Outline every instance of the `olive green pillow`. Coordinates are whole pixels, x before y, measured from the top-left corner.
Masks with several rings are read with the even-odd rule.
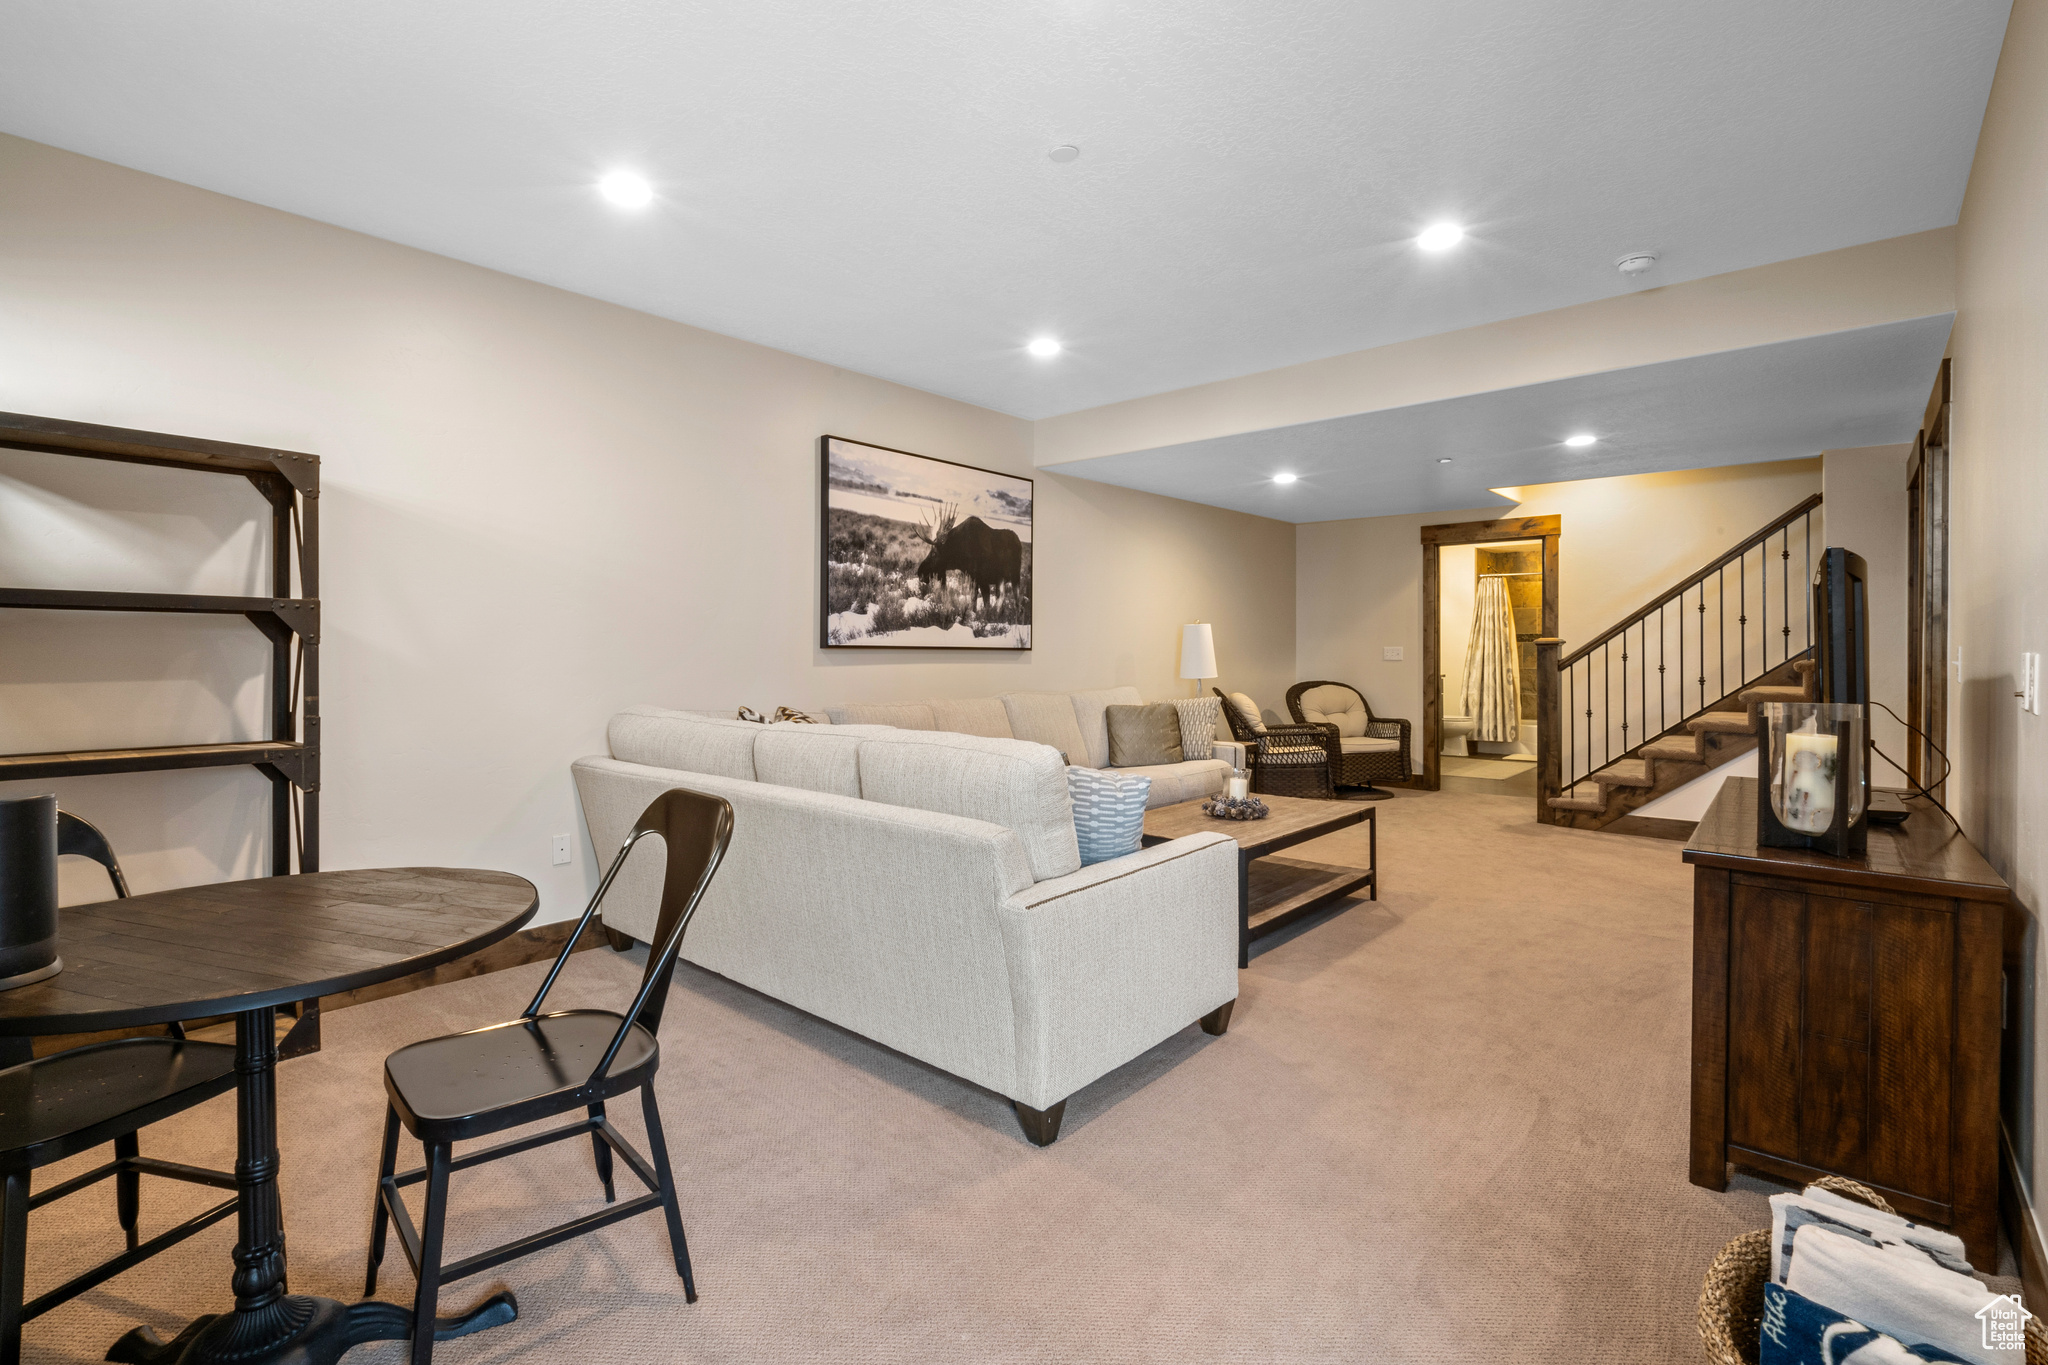
[[[1184,758],[1178,709],[1171,702],[1146,705],[1112,705],[1104,709],[1109,741],[1109,766],[1114,767],[1152,766],[1182,763]]]

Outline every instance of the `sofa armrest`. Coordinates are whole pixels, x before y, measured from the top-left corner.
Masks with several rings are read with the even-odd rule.
[[[1203,833],[1166,842],[1033,885],[1002,900],[997,914],[1008,958],[1017,1040],[1017,1101],[1043,1110],[1238,996],[1237,843],[1224,834]]]
[[[1220,739],[1215,740],[1214,757],[1229,763],[1233,768],[1242,769],[1247,766],[1247,750],[1244,744],[1235,740]]]

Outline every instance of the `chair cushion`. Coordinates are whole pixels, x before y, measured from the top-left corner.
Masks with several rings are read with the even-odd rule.
[[[1298,699],[1304,720],[1313,723],[1325,723],[1335,725],[1340,737],[1365,736],[1370,713],[1361,695],[1352,688],[1339,684],[1326,684],[1306,690]]]
[[[1138,852],[1142,842],[1143,820],[1151,784],[1150,778],[1074,766],[1066,769],[1066,780],[1074,813],[1074,824],[1081,863],[1085,866]]]
[[[1148,705],[1110,705],[1104,711],[1108,741],[1108,766],[1120,769],[1132,767],[1177,764],[1183,761],[1179,713],[1170,702]]]
[[[1264,734],[1267,728],[1262,719],[1261,708],[1247,694],[1236,692],[1229,694],[1229,701],[1243,722],[1255,734]]]
[[[165,1037],[125,1039],[75,1048],[0,1070],[0,1150],[20,1152],[31,1167],[103,1144],[112,1138],[234,1088],[234,1048],[228,1044],[176,1040]],[[137,1117],[140,1111],[155,1108],[154,1117]]]
[[[1398,752],[1401,746],[1398,739],[1371,737],[1344,737],[1340,739],[1341,753],[1350,753]]]
[[[608,744],[611,756],[620,761],[687,772],[697,772],[745,780],[756,780],[752,746],[765,727],[754,723],[705,716],[647,706],[633,706],[613,717],[608,727]]]
[[[1010,829],[1019,835],[1034,882],[1066,875],[1080,868],[1071,806],[1058,755],[1038,743],[952,734],[897,731],[864,740],[859,757],[861,795],[865,800],[983,821]]]
[[[1125,687],[1068,693],[1078,729],[1083,741],[1083,748],[1072,755],[1071,762],[1101,769],[1111,763],[1105,713],[1107,707],[1114,705],[1136,706],[1142,704],[1141,696],[1135,687]]]
[[[571,1010],[546,1014],[530,1022],[514,1021],[413,1043],[389,1055],[385,1065],[387,1090],[417,1135],[423,1127],[455,1127],[480,1135],[583,1103],[573,1097],[584,1086],[619,1027],[621,1015],[604,1010]],[[658,1045],[650,1031],[635,1023],[606,1075],[621,1078],[657,1059]],[[539,1111],[523,1119],[504,1115],[518,1105]],[[559,1109],[546,1102],[550,1095],[563,1098]]]
[[[1048,745],[1066,756],[1068,762],[1084,765],[1088,750],[1076,717],[1075,707],[1069,694],[1053,692],[1006,693],[1000,698],[1007,712],[1013,737],[1017,740]],[[1105,737],[1103,748],[1106,762],[1107,745]]]
[[[1179,718],[1183,757],[1187,760],[1206,760],[1214,756],[1221,700],[1212,696],[1177,700],[1173,703]]]
[[[960,700],[934,699],[926,703],[931,709],[936,730],[992,738],[1015,738],[1010,727],[1008,712],[998,696]]]
[[[1275,766],[1313,766],[1328,762],[1328,752],[1319,744],[1302,743],[1289,738],[1278,742],[1262,741],[1258,753],[1257,762],[1262,765]]]

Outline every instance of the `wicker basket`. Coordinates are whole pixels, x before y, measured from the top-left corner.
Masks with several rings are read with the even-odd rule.
[[[1758,1365],[1763,1298],[1772,1258],[1769,1228],[1734,1237],[1717,1255],[1704,1278],[1698,1307],[1698,1326],[1706,1354],[1713,1365]],[[1861,1201],[1887,1213],[1895,1212],[1884,1199],[1867,1187],[1847,1178],[1828,1176],[1812,1182],[1816,1186]],[[2048,1333],[2035,1318],[2026,1320],[2027,1365],[2048,1365]]]

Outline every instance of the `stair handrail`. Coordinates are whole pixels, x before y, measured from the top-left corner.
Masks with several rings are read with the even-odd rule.
[[[1822,504],[1823,494],[1816,492],[1694,573],[1682,579],[1673,587],[1652,597],[1643,607],[1625,615],[1614,625],[1584,646],[1559,660],[1557,667],[1561,671],[1593,653],[1600,646],[1616,638],[1675,597],[1703,583],[1710,575],[1761,545],[1772,535],[1784,529],[1794,521]]]

